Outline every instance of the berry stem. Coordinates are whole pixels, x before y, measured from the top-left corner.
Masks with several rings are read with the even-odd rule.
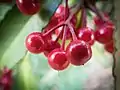
[[[73,15],[77,13],[81,7],[79,6],[82,4],[80,4],[76,5],[76,7],[72,10],[70,11],[70,15],[69,16],[65,22],[65,24],[69,23],[73,16]]]
[[[66,36],[67,30],[65,25],[63,28],[63,31],[64,29],[62,41],[61,50],[64,50],[65,46]]]
[[[93,11],[98,17],[99,15],[100,20],[101,18],[103,22],[104,20],[104,22],[107,21],[105,17],[104,17],[102,12],[98,10],[96,6],[94,5],[88,4],[89,9]]]
[[[66,38],[66,32],[67,34],[66,26],[63,26],[63,35],[62,42],[61,49],[64,50]],[[69,0],[65,0],[65,13],[64,11],[65,15],[64,20],[65,22],[69,16],[68,1]]]
[[[68,17],[69,13],[69,11],[68,7],[69,9],[68,4],[68,0],[65,0],[65,17],[64,19],[65,21]]]
[[[87,23],[87,19],[86,10],[87,9],[83,8],[82,9],[81,15],[82,13],[81,18],[81,25],[82,29],[84,27],[86,27]]]
[[[67,25],[63,22],[59,24],[51,29],[47,32],[43,34],[43,36],[47,36],[51,33],[58,28],[62,26],[63,26]]]
[[[71,9],[75,8],[77,4],[76,4],[72,6],[69,8]]]
[[[72,37],[74,41],[77,40],[77,37],[73,28],[69,22],[68,25],[69,29],[70,27],[70,31],[72,35]]]
[[[61,34],[62,34],[63,30],[64,29],[62,29],[55,40],[56,43],[59,39]],[[62,27],[64,27],[63,25]]]

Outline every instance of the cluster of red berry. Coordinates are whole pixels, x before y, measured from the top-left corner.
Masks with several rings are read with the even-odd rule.
[[[34,32],[28,35],[25,42],[26,47],[29,52],[36,54],[42,53],[43,52],[48,59],[48,62],[51,67],[56,70],[63,70],[68,67],[69,63],[70,63],[77,66],[82,65],[83,65],[91,58],[92,54],[91,46],[94,44],[95,40],[105,45],[105,49],[110,52],[112,53],[114,51],[113,44],[113,37],[112,39],[113,34],[114,26],[112,22],[110,20],[108,15],[104,14],[105,15],[98,13],[100,12],[94,10],[98,10],[90,6],[94,6],[93,3],[88,3],[88,0],[80,0],[83,1],[82,5],[80,4],[75,7],[71,8],[69,8],[68,4],[68,0],[65,0],[65,6],[61,5],[58,8],[55,13],[51,18],[51,19],[48,24],[44,29],[43,32]],[[23,0],[17,0],[17,5],[21,12],[22,12],[26,14],[32,15],[38,12],[40,7],[40,6],[37,0],[27,0],[21,1]],[[98,15],[94,18],[95,26],[96,24],[96,29],[95,31],[88,27],[87,28],[86,12],[86,8],[88,8],[91,10],[96,12],[97,14]],[[77,15],[80,10],[82,12],[80,24],[82,26],[78,27],[80,28],[76,27],[77,21]],[[58,36],[57,37],[54,41],[52,37],[54,35]],[[67,46],[66,44],[66,40],[69,40],[70,42]],[[62,39],[62,44],[59,43],[59,39]]]
[[[99,42],[104,45],[105,50],[109,52],[109,53],[113,53],[114,52],[114,48],[113,33],[115,28],[113,23],[114,22],[110,21],[110,19],[108,15],[104,13],[104,16],[107,20],[105,23],[100,19],[97,17],[94,18],[94,21],[97,26],[97,28],[95,32],[95,39]]]
[[[12,80],[13,82],[12,74],[12,70],[9,69],[5,67],[0,73],[1,73],[0,80],[0,90],[11,90],[12,86]]]

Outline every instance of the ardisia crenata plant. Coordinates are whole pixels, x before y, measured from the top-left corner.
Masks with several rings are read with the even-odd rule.
[[[105,48],[108,52],[113,53],[114,50],[109,49],[109,48],[113,48],[113,45],[107,45],[108,42],[109,44],[112,40],[113,42],[113,37],[114,25],[107,14],[102,12],[98,10],[95,4],[96,0],[80,0],[80,3],[77,4],[73,7],[69,7],[68,3],[69,1],[70,0],[65,0],[65,5],[60,4],[56,11],[52,17],[48,24],[43,30],[42,32],[34,32],[28,35],[25,42],[26,47],[28,51],[35,54],[39,54],[43,52],[48,59],[48,62],[51,67],[56,70],[64,70],[69,64],[70,63],[77,66],[82,65],[83,65],[92,57],[92,53],[91,46],[94,44],[95,40],[99,42],[100,43],[105,44]],[[16,0],[16,3],[18,7],[23,14],[32,15],[39,12],[40,8],[40,4],[39,0]],[[94,30],[87,26],[87,11],[89,10],[95,13],[97,15],[92,19],[94,19],[96,30]],[[80,11],[81,13],[80,26],[77,26],[76,28],[77,20],[77,15]],[[66,40],[70,40],[69,44],[66,47]],[[52,38],[53,35],[56,35],[56,39],[54,41]],[[57,40],[61,39],[62,41],[62,43],[61,43]],[[59,58],[62,57],[64,58]]]
[[[114,46],[113,33],[115,29],[115,28],[114,24],[110,18],[109,14],[106,12],[104,12],[97,8],[96,3],[98,0],[79,0],[76,4],[72,5],[69,4],[71,0],[62,0],[57,6],[56,4],[56,9],[52,11],[53,6],[54,8],[54,3],[49,9],[51,10],[52,14],[51,16],[48,16],[49,19],[44,27],[40,27],[43,29],[40,31],[35,31],[28,33],[24,41],[25,49],[24,51],[27,51],[29,54],[37,56],[37,55],[42,54],[47,58],[47,63],[53,70],[57,71],[61,71],[65,70],[71,65],[78,67],[82,66],[84,67],[87,62],[90,61],[94,53],[92,48],[95,43],[98,42],[98,43],[103,45],[105,51],[106,51],[111,54],[115,53],[114,52]],[[21,14],[25,17],[29,18],[29,16],[33,16],[38,14],[38,17],[42,11],[44,13],[49,15],[49,11],[46,13],[41,10],[45,9],[46,11],[44,0],[43,1],[39,0],[16,0],[16,6],[20,13]],[[8,66],[11,68],[6,67],[2,70],[0,72],[0,90],[12,90],[12,86],[14,82],[12,77],[14,66],[18,67],[20,62],[15,61],[15,65]],[[88,25],[88,14],[91,14],[92,19],[93,23],[92,23],[95,27],[93,28]],[[21,71],[27,67],[31,69],[31,66],[30,68],[27,62],[23,63],[22,64],[24,68],[17,68],[21,70]],[[20,74],[23,72],[17,72],[21,75],[17,75],[21,78],[23,77],[28,78],[25,80],[29,80],[29,79],[26,74]],[[13,1],[11,0],[0,0],[0,3],[6,3],[6,2],[10,3]],[[24,59],[28,58],[26,52],[24,57],[24,54],[21,60],[21,58],[20,57],[21,62]],[[4,61],[0,61],[0,68],[4,66]],[[17,25],[18,21],[15,21],[13,27]],[[49,8],[49,0],[47,0],[47,4]],[[26,87],[30,87],[31,83],[31,82],[28,86],[26,83]],[[41,69],[42,75],[39,77],[41,78],[43,74],[42,70]],[[29,74],[30,70],[27,71],[27,70],[24,73],[28,72]],[[30,90],[25,88],[24,88],[23,90]],[[35,73],[35,75],[38,70],[32,73]],[[107,1],[105,0],[99,0],[100,1]],[[34,80],[30,80],[33,82],[35,82]],[[43,90],[41,89],[35,89],[38,90]],[[18,14],[18,17],[16,17],[20,19]],[[24,27],[20,27],[20,29],[22,28]],[[38,78],[36,74],[37,80]],[[24,22],[25,20],[21,21]],[[5,45],[6,47],[6,44],[2,44]],[[17,14],[16,11],[15,14]],[[44,24],[44,19],[43,22]],[[7,64],[9,63],[8,61]],[[49,89],[52,90],[54,89]]]

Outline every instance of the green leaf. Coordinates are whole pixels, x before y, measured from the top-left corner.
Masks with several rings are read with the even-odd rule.
[[[38,88],[42,87],[41,86],[39,82],[44,75],[48,73],[49,69],[47,62],[47,61],[44,56],[43,54],[39,55],[34,55],[28,52],[27,52],[25,56],[21,59],[20,60],[13,69],[14,69],[14,79],[13,90],[22,90],[20,89],[25,90],[39,90]]]
[[[90,86],[88,82],[92,82],[94,79],[101,80],[100,76],[103,76],[98,74],[103,74],[102,71],[107,68],[105,67],[104,67],[103,63],[107,63],[106,61],[109,59],[105,58],[104,62],[103,59],[103,52],[101,52],[102,54],[96,53],[96,49],[97,48],[93,49],[94,53],[92,58],[86,65],[78,67],[71,66],[67,69],[64,71],[59,72],[49,68],[47,61],[43,54],[39,55],[34,55],[29,53],[28,52],[26,56],[26,49],[24,45],[24,41],[26,36],[30,33],[34,31],[41,31],[43,27],[47,24],[50,18],[54,12],[56,8],[60,2],[60,0],[42,0],[41,10],[40,13],[33,16],[26,16],[20,13],[16,6],[13,7],[11,11],[9,11],[0,25],[0,67],[2,68],[5,66],[9,66],[7,67],[11,68],[15,67],[14,76],[15,81],[13,85],[13,90],[81,90],[86,89]],[[99,63],[100,60],[101,62],[101,58],[103,62]],[[98,77],[99,79],[94,78],[94,77]],[[97,84],[98,85],[99,85],[99,80]],[[108,67],[110,66],[112,65],[108,65]],[[108,73],[104,73],[105,75]],[[100,86],[97,87],[98,88],[102,86]],[[95,88],[91,89],[96,89],[96,86]],[[94,84],[92,84],[93,86],[94,87]],[[74,1],[76,0],[71,0]],[[99,60],[98,58],[99,55]],[[96,85],[96,81],[95,84]]]
[[[49,70],[50,69],[48,65],[47,59],[43,54],[37,55],[30,54],[29,57],[30,55],[29,59],[30,57],[30,62],[32,69],[32,71],[36,77],[40,78],[39,79],[43,77]]]
[[[3,20],[8,11],[12,9],[13,4],[0,4],[0,23],[2,19]]]
[[[83,90],[81,89],[84,83],[88,76],[87,71],[86,73],[86,69],[90,68],[89,67],[85,68],[87,67],[83,68],[83,66],[78,67],[70,66],[66,70],[58,72],[58,71],[52,69],[47,62],[47,60],[44,56],[43,54],[39,55],[34,55],[30,54],[29,59],[30,63],[32,66],[31,70],[32,70],[33,75],[35,78],[36,83],[37,81],[37,86],[39,89],[37,90],[51,90],[55,89],[60,90],[74,90],[78,89],[79,90]]]
[[[32,32],[35,31],[41,31],[44,26],[47,25],[47,24],[50,18],[56,9],[59,4],[61,0],[44,0],[46,1],[42,2],[40,14],[38,16],[38,14],[31,16],[26,16],[21,13],[15,5],[12,10],[9,11],[3,21],[1,22],[0,27],[0,46],[1,44],[0,51],[0,67],[3,68],[5,66],[9,66],[7,67],[11,68],[24,56],[26,49],[24,45],[24,41],[27,35]],[[46,9],[48,11],[47,14],[44,13]],[[42,17],[42,15],[43,13],[45,17]]]
[[[14,79],[13,90],[38,90],[37,87],[36,79],[34,78],[36,78],[31,71],[31,65],[29,63],[29,53],[26,54],[28,55],[24,55],[26,56],[22,58],[20,64],[19,62],[15,68],[16,72]]]
[[[1,44],[0,51],[0,68],[2,68],[5,66],[7,66],[9,68],[17,67],[14,73],[15,73],[14,78],[15,76],[15,84],[13,87],[14,90],[38,90],[38,81],[43,74],[42,70],[39,74],[39,72],[34,74],[34,72],[36,72],[41,68],[45,67],[46,73],[49,68],[45,66],[47,62],[43,56],[43,54],[40,58],[44,61],[42,63],[38,61],[35,62],[38,63],[38,67],[39,66],[36,70],[32,67],[36,65],[35,63],[31,63],[40,55],[34,55],[27,53],[27,56],[25,56],[26,49],[24,45],[24,41],[27,35],[32,32],[35,31],[41,31],[43,27],[45,27],[49,21],[50,18],[56,9],[59,4],[61,0],[44,0],[46,1],[42,2],[41,9],[40,13],[32,16],[26,16],[21,13],[15,5],[7,14],[0,24],[0,46]],[[48,12],[46,14],[46,11],[50,11]],[[39,65],[44,65],[40,67]],[[19,66],[18,64],[19,62]]]
[[[26,34],[25,34],[23,30],[25,30],[26,27],[25,26],[30,18],[30,16],[26,16],[22,15],[22,12],[21,14],[15,5],[12,10],[9,11],[3,21],[1,22],[0,27],[0,46],[1,44],[0,51],[0,66],[3,67],[4,65],[10,67],[11,67],[23,56],[25,51],[24,44],[23,45],[24,41],[24,38]],[[27,30],[26,32],[28,32]]]
[[[52,14],[53,16],[54,11],[56,10],[58,6],[61,2],[61,0],[46,0],[42,1],[42,2],[40,14],[40,18],[41,16],[43,21],[44,20],[45,21],[51,19],[49,18]]]
[[[45,22],[44,25],[45,26],[49,23],[45,21],[49,21],[51,16],[53,15],[58,6],[62,1],[63,0],[42,0],[44,1],[40,1],[42,2],[41,7],[41,9],[39,15],[41,18],[42,22]],[[43,26],[42,28],[44,28]]]

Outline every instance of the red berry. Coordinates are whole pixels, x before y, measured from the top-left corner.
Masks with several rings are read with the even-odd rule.
[[[16,3],[21,12],[28,15],[32,15],[37,13],[38,11],[39,13],[40,8],[40,4],[39,0],[16,0]]]
[[[5,67],[2,72],[2,75],[0,77],[0,88],[2,88],[2,90],[11,90],[12,88],[13,81],[12,74],[12,70],[9,69]]]
[[[47,55],[53,50],[57,48],[60,48],[60,44],[57,42],[53,41],[49,40],[51,41],[48,41],[45,48],[44,47],[44,52],[45,56],[49,56]]]
[[[48,62],[51,67],[56,70],[63,70],[68,67],[69,63],[69,61],[67,59],[65,51],[58,49],[56,49],[52,51],[48,56]]]
[[[64,16],[65,8],[62,4],[60,5],[59,6],[56,11],[54,15],[57,19],[58,17],[58,22],[60,22],[64,20],[64,18],[65,14]]]
[[[103,24],[105,25],[102,26],[109,26],[114,29],[115,29],[115,26],[113,22],[111,21],[109,21]]]
[[[62,30],[61,36],[60,34],[60,39],[64,38],[63,37],[63,31],[64,33],[63,27],[60,27],[55,30],[55,35],[56,33],[57,37]],[[66,39],[70,39],[72,36],[69,28],[67,26],[66,28],[67,32],[66,37]]]
[[[89,43],[88,45],[87,43],[83,41],[77,40],[78,41],[74,41],[70,43],[67,47],[66,52],[67,58],[71,64],[76,65],[76,66],[85,64],[91,57],[92,55],[92,51],[90,45],[89,47]]]
[[[67,7],[68,11],[67,9],[68,12],[67,12],[65,16],[65,8],[62,4],[60,5],[59,6],[56,11],[54,15],[54,17],[56,17],[58,21],[59,22],[64,21],[66,15],[67,15],[67,19],[69,15],[69,7],[68,9]],[[71,24],[75,26],[77,22],[77,18],[74,14],[72,18],[70,21]]]
[[[98,26],[100,26],[104,24],[104,21],[102,20],[97,16],[95,16],[94,19],[94,23]],[[104,13],[104,17],[107,19],[109,19],[109,17],[107,13]]]
[[[94,32],[91,28],[85,27],[87,28],[80,28],[78,31],[78,39],[82,40],[86,42],[91,45],[93,45],[95,40],[94,36]]]
[[[58,17],[57,19],[54,15],[50,20],[46,27],[44,29],[45,32],[49,31],[51,29],[59,23],[58,21]]]
[[[113,41],[110,42],[104,45],[105,50],[109,52],[109,53],[113,53],[114,51],[114,45]]]
[[[69,14],[69,8],[67,8],[67,12],[65,16],[65,9],[65,8],[62,4],[60,5],[59,6],[56,11],[54,15],[54,16],[58,18],[58,22],[64,21],[64,19],[66,15],[67,17],[65,18],[68,18]],[[74,15],[71,20],[72,24],[75,25],[76,25],[77,18],[74,16],[76,15]]]
[[[25,43],[26,47],[28,50],[29,51],[32,53],[33,53],[37,54],[42,52],[44,47],[44,41],[41,33],[39,32],[34,32],[30,34],[29,34],[26,39]]]
[[[59,14],[64,14],[65,8],[62,4],[60,5],[59,5],[55,13],[55,16],[58,17],[61,15]]]
[[[3,71],[2,72],[2,76],[0,78],[0,83],[4,85],[4,86],[9,85],[13,84],[12,83],[12,70],[9,70],[9,69],[5,67]]]
[[[99,42],[103,44],[109,43],[113,38],[113,31],[114,31],[113,27],[109,26],[111,25],[108,25],[104,26],[100,27],[102,28],[97,28],[99,29],[95,31],[95,39]]]
[[[3,89],[1,90],[12,90],[12,86],[3,86]]]

